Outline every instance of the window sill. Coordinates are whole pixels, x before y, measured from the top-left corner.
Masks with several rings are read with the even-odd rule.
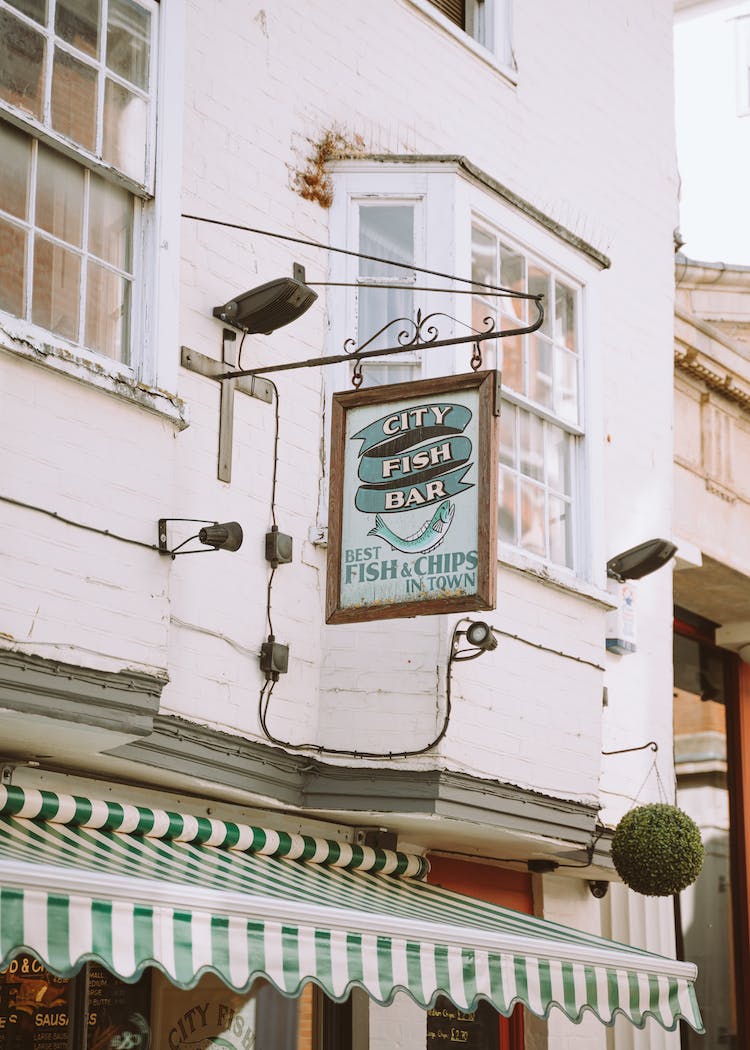
[[[575,596],[599,606],[605,610],[612,610],[619,607],[607,591],[596,585],[576,577],[568,571],[541,561],[516,549],[500,544],[498,550],[498,559],[499,565],[535,579],[542,583]]]
[[[428,0],[407,0],[407,2],[447,32],[457,41],[512,85],[517,86],[518,80],[517,71],[514,66],[500,61],[492,51],[475,40],[466,32],[447,18]]]
[[[83,351],[63,343],[50,341],[34,327],[18,319],[7,316],[0,318],[0,349],[35,364],[41,365],[63,375],[143,408],[158,415],[172,423],[178,431],[189,426],[186,403],[176,395],[138,381],[130,369],[118,363],[88,355]]]

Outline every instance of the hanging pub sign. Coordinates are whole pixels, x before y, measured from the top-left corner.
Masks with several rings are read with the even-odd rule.
[[[500,374],[493,370],[334,394],[332,412],[327,599],[326,620],[328,624],[495,608],[498,447],[497,428]]]

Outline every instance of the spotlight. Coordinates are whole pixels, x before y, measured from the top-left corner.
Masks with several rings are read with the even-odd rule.
[[[474,647],[483,651],[491,651],[495,649],[498,643],[490,626],[486,623],[482,621],[475,621],[470,624],[465,633],[466,641]]]
[[[677,550],[676,546],[667,540],[656,538],[636,546],[614,557],[607,562],[607,577],[620,581],[641,579],[659,569],[671,559]]]
[[[202,528],[198,533],[198,541],[217,550],[237,551],[243,542],[243,531],[238,522],[227,522],[229,523],[217,524]]]
[[[308,310],[318,295],[304,283],[304,272],[301,267],[302,279],[280,278],[250,290],[213,309],[213,315],[243,332],[269,334],[295,320]]]

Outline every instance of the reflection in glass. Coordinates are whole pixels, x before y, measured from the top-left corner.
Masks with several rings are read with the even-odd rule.
[[[545,456],[547,475],[547,484],[550,489],[567,496],[571,496],[571,455],[572,441],[570,435],[560,428],[548,423],[545,427]]]
[[[501,267],[500,284],[505,288],[520,292],[526,292],[525,274],[526,270],[526,261],[522,255],[506,245],[501,244],[500,249]],[[508,299],[506,303],[506,309],[513,312],[517,318],[524,321],[528,315],[528,300],[518,299],[520,300]]]
[[[557,415],[564,420],[574,423],[578,423],[578,357],[566,350],[555,347],[555,376],[554,408]]]
[[[113,185],[93,174],[90,179],[89,225],[88,249],[94,255],[121,269],[129,271],[131,267],[131,251],[133,220],[133,197],[125,190]]]
[[[552,335],[552,305],[550,301],[550,276],[548,272],[536,266],[530,265],[528,275],[528,292],[537,295],[541,294],[544,297],[542,301],[545,316],[541,331],[548,335]]]
[[[107,64],[110,69],[131,83],[145,90],[148,86],[150,43],[150,13],[143,8],[130,0],[109,0],[107,36]]]
[[[359,252],[365,254],[393,260],[400,263],[412,263],[414,259],[414,207],[410,205],[362,205],[359,209]],[[406,269],[361,259],[359,263],[359,274],[361,278],[414,280],[414,273]]]
[[[576,320],[575,315],[576,297],[573,289],[556,280],[555,285],[555,339],[563,343],[572,350],[576,350]]]
[[[552,407],[553,401],[553,362],[552,343],[538,332],[529,337],[530,356],[529,361],[529,397],[537,403],[546,407]]]
[[[103,159],[136,180],[143,181],[145,176],[147,127],[147,106],[145,101],[120,85],[108,79],[105,84],[103,150]]]
[[[502,382],[505,387],[520,394],[525,394],[525,388],[523,354],[523,336],[508,336],[499,341],[501,357]],[[518,326],[518,320],[512,317],[504,316],[500,320],[502,331]]]
[[[503,404],[501,413],[500,428],[500,462],[507,466],[516,467],[516,408],[507,404]]]
[[[0,309],[5,310],[17,316],[23,317],[25,313],[24,295],[25,291],[25,257],[26,235],[24,230],[0,218]]]
[[[29,170],[31,155],[31,139],[26,135],[5,122],[0,122],[0,209],[23,220],[28,216],[28,200]]]
[[[499,501],[498,536],[501,541],[510,543],[515,545],[517,541],[516,532],[516,476],[505,469],[499,469]]]
[[[75,246],[81,246],[83,214],[84,170],[71,160],[39,144],[38,152],[36,207],[36,224],[49,233]]]
[[[78,319],[80,295],[80,257],[76,254],[50,242],[37,234],[35,240],[32,303],[32,322],[69,339],[78,340]]]
[[[520,472],[526,476],[544,482],[544,448],[543,421],[536,416],[528,412],[519,410],[519,432]]]
[[[24,109],[40,120],[42,115],[43,72],[45,40],[41,34],[6,11],[0,9],[0,98],[14,106]]]
[[[520,541],[521,547],[540,557],[546,557],[545,517],[544,510],[545,496],[544,489],[539,485],[521,478],[520,489],[521,518],[520,525],[521,530]]]
[[[472,227],[472,280],[486,284],[497,285],[496,272],[496,241],[493,236],[476,227]]]
[[[129,344],[130,282],[95,262],[89,260],[87,271],[85,341],[86,346],[110,358],[127,363]]]
[[[81,51],[93,57],[98,56],[99,18],[99,0],[57,0],[55,15],[55,31],[58,36]]]
[[[548,502],[549,508],[549,521],[550,559],[557,564],[573,569],[572,517],[570,503],[550,495]]]
[[[47,16],[47,0],[7,0],[11,5],[34,20],[43,25],[46,24]]]
[[[96,109],[97,77],[96,70],[65,52],[57,47],[54,60],[51,101],[52,109],[52,126],[58,132],[91,151],[96,147]]]

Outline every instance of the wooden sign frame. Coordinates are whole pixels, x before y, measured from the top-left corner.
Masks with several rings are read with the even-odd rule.
[[[331,624],[493,609],[496,601],[497,557],[497,508],[500,372],[491,370],[334,394],[332,403],[326,622]],[[425,556],[446,544],[456,510],[455,496],[476,525],[476,541],[463,564],[460,553],[451,555],[450,565],[466,564],[472,573],[427,576],[416,569],[442,564]],[[388,572],[388,579],[406,578],[405,586],[420,597],[381,595],[372,584],[373,598],[354,601],[346,583],[342,582],[342,557],[349,576],[377,582],[376,573]],[[405,538],[387,525],[402,513],[413,521],[423,503],[424,511],[418,532]],[[352,523],[358,535],[384,537],[353,548],[347,545]],[[473,583],[472,588],[440,586],[442,580]],[[378,562],[375,551],[388,554],[388,560]],[[412,480],[403,472],[416,470]],[[376,526],[364,533],[365,524]]]

